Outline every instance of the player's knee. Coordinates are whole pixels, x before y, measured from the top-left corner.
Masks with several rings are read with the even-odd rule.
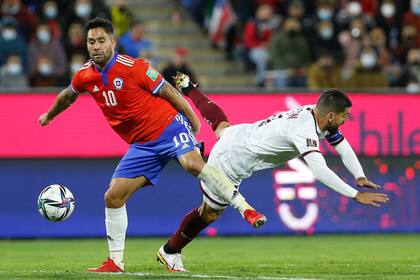
[[[224,209],[219,209],[221,210],[214,209],[207,205],[202,205],[199,209],[200,217],[207,223],[211,223],[218,219],[222,213],[223,213]]]
[[[183,164],[184,169],[190,173],[195,176],[198,176],[203,168],[205,164],[201,157],[198,159],[194,159],[186,160]]]
[[[107,208],[121,208],[125,203],[125,199],[114,194],[110,191],[108,190],[105,194],[104,198],[105,202]]]
[[[211,223],[217,220],[220,216],[222,212],[222,211],[220,212],[214,212],[206,213],[202,216],[201,216],[202,218],[205,222],[210,224]]]

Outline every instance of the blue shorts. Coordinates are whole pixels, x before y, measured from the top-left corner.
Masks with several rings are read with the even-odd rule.
[[[178,113],[173,120],[164,131],[158,139],[148,142],[142,144],[138,143],[131,144],[128,150],[118,165],[112,177],[115,178],[133,178],[141,176],[146,177],[155,186],[160,176],[161,171],[169,161],[172,158],[178,158],[184,154],[193,150],[195,146],[199,145],[191,129],[191,125],[186,117],[179,113]]]

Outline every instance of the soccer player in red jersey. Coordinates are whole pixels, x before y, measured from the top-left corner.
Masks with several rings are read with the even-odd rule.
[[[204,182],[239,211],[246,220],[254,226],[258,222],[265,221],[265,217],[252,208],[229,180],[219,171],[204,162],[197,147],[198,145],[194,135],[199,131],[199,120],[181,94],[176,90],[146,61],[115,53],[116,42],[111,21],[101,18],[95,18],[86,24],[85,29],[87,36],[87,48],[91,59],[77,71],[69,87],[61,91],[50,109],[39,117],[39,123],[43,126],[47,125],[59,114],[69,107],[81,93],[88,93],[94,98],[112,129],[131,145],[114,172],[108,189],[105,194],[105,221],[110,255],[107,261],[97,268],[89,269],[90,272],[124,272],[123,255],[128,222],[125,204],[129,197],[140,188],[147,185],[156,185],[161,171],[171,158],[176,158],[184,169]],[[180,266],[179,271],[184,270]]]

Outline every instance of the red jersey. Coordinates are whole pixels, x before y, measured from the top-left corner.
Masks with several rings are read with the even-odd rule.
[[[136,59],[115,53],[112,59],[105,67],[102,71],[94,65],[91,59],[81,67],[76,73],[71,83],[71,88],[76,94],[87,92],[95,99],[113,130],[121,136],[126,142],[131,143],[138,142],[143,143],[157,139],[169,124],[170,124],[177,113],[176,109],[166,100],[156,95],[165,82],[161,75],[148,63],[141,59]]]

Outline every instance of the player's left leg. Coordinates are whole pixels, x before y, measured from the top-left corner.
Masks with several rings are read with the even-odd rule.
[[[182,73],[178,72],[176,77],[174,77],[174,81],[178,90],[182,92],[185,95],[189,97],[195,106],[199,111],[204,120],[211,126],[215,133],[217,138],[219,138],[223,129],[230,126],[228,118],[222,108],[215,103],[211,100],[202,92],[198,89],[196,85],[191,82],[189,76]]]
[[[202,205],[198,208],[195,208],[184,217],[176,232],[171,237],[166,244],[163,245],[158,251],[157,256],[157,260],[166,266],[167,269],[172,272],[183,272],[187,271],[184,267],[182,261],[181,250],[188,244],[205,228],[211,223],[219,218],[225,208],[215,209],[203,201]]]

